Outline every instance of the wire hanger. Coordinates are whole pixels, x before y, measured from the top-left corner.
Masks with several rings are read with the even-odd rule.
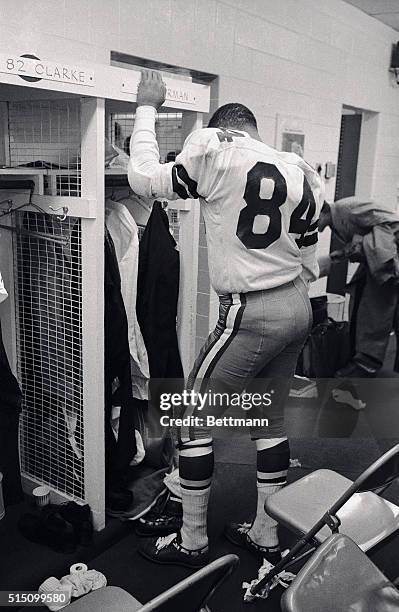
[[[32,202],[32,192],[30,195],[29,201],[16,207],[13,206],[13,200],[9,199],[3,200],[0,204],[8,203],[8,209],[0,214],[0,218],[9,215],[22,209],[30,206],[34,208],[39,212],[45,215],[49,213],[36,204]],[[55,212],[62,210],[64,215],[55,215],[58,221],[62,222],[66,220],[67,216],[69,210],[67,206],[64,206],[56,208],[49,206],[50,209]]]
[[[22,228],[0,224],[0,229],[13,232],[19,235],[23,235],[28,236],[46,241],[57,245],[66,247],[69,246],[69,241],[68,237],[51,235],[41,232],[37,232],[29,230]]]
[[[34,204],[32,203],[33,189],[33,185],[30,189],[29,200],[29,202],[23,204],[17,207],[14,207],[12,198],[9,198],[1,202],[0,201],[0,205],[6,203],[8,204],[8,209],[0,215],[0,218],[9,215],[18,210],[27,206],[32,206],[36,208],[39,208]],[[43,212],[45,211],[40,211]]]
[[[13,232],[19,235],[24,235],[33,237],[65,247],[69,245],[69,241],[68,237],[62,236],[50,235],[43,232],[37,232],[18,227],[0,224],[0,229]],[[0,214],[0,219],[24,208],[30,206],[34,208],[45,216],[49,216],[48,213],[39,206],[32,202],[33,191],[31,190],[29,201],[14,208],[12,199],[7,199],[1,202],[0,205],[7,203],[8,205],[8,209]],[[67,219],[68,207],[64,206],[56,209],[51,206],[48,207],[54,211],[62,210],[64,215],[56,215],[57,220],[61,222]]]
[[[47,215],[46,211],[41,208],[37,205],[29,201],[16,207],[13,206],[13,202],[14,201],[10,200],[4,202],[9,202],[9,207],[6,211],[1,214],[0,213],[0,218],[9,215],[22,209],[26,207],[31,206],[37,210],[37,211]]]

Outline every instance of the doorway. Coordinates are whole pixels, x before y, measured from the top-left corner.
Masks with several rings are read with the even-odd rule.
[[[343,107],[341,122],[337,169],[337,174],[335,192],[335,200],[355,195],[356,189],[360,141],[363,115],[361,110]],[[327,292],[345,296],[348,270],[348,263],[345,261],[341,263],[333,266],[327,281]],[[342,249],[344,244],[333,232],[331,236],[330,252]]]

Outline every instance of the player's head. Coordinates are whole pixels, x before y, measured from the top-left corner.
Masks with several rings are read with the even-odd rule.
[[[252,130],[250,131],[257,130],[257,123],[254,114],[245,106],[239,103],[228,103],[218,108],[213,115],[208,123],[208,127],[233,129],[245,131]]]
[[[332,222],[331,207],[325,200],[324,202],[320,212],[318,224],[318,228],[319,232],[323,231],[327,226],[332,226]]]

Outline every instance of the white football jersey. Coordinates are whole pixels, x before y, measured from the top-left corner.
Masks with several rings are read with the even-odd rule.
[[[217,293],[242,293],[278,287],[296,278],[305,269],[308,280],[313,280],[319,276],[315,252],[318,237],[317,222],[323,198],[321,181],[317,173],[300,157],[293,153],[279,152],[252,138],[246,132],[216,128],[206,128],[194,131],[187,139],[175,162],[160,164],[151,158],[150,151],[154,154],[155,130],[150,139],[151,125],[149,107],[140,107],[131,142],[131,159],[129,171],[129,180],[133,190],[148,197],[183,198],[199,198],[205,222],[211,283]]]

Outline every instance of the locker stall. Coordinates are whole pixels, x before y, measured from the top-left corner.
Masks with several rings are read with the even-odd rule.
[[[10,297],[0,306],[4,345],[23,392],[19,447],[24,489],[29,490],[42,483],[51,487],[53,501],[71,499],[88,503],[92,510],[95,529],[104,527],[105,504],[104,494],[104,200],[115,189],[129,190],[125,163],[112,163],[105,167],[108,145],[114,145],[125,162],[128,139],[134,123],[135,95],[140,75],[136,70],[97,65],[73,67],[31,57],[0,56],[0,268]],[[194,201],[177,201],[168,204],[167,210],[171,228],[179,247],[181,272],[178,320],[178,337],[185,374],[194,360],[198,253],[199,208]],[[157,127],[162,162],[172,158],[181,148],[185,138],[192,129],[201,126],[202,114],[209,111],[209,86],[180,80],[169,74],[166,80],[168,91],[167,100],[159,115]],[[76,74],[78,82],[70,81]]]

